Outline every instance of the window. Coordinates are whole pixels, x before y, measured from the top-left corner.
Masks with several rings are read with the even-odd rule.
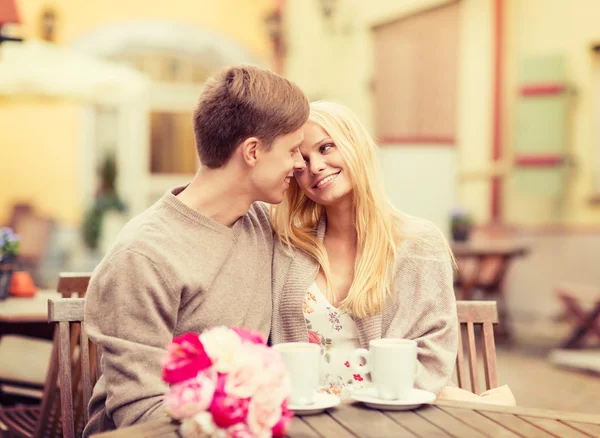
[[[383,143],[454,143],[455,136],[457,83],[457,59],[459,3],[456,2],[377,26],[373,29],[375,52],[374,94],[375,104],[375,127],[378,140]]]

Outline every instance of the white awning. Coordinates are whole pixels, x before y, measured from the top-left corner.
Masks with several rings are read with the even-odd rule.
[[[110,99],[120,101],[140,98],[150,84],[149,77],[130,67],[107,61],[77,52],[70,49],[39,41],[25,41],[23,42],[5,42],[0,45],[0,95],[26,95],[73,98],[90,101]]]

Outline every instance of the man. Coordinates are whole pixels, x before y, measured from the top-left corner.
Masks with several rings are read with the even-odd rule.
[[[89,408],[90,419],[83,436],[163,416],[162,399],[168,387],[162,382],[160,361],[164,354],[166,344],[184,332],[200,332],[215,325],[240,326],[259,331],[268,337],[271,323],[271,268],[273,237],[266,207],[255,202],[280,203],[295,171],[305,167],[298,148],[303,139],[302,127],[308,117],[309,109],[307,98],[296,85],[273,73],[256,67],[244,66],[225,69],[208,81],[200,97],[193,119],[197,150],[201,167],[189,185],[169,191],[154,205],[127,224],[121,232],[116,243],[96,269],[87,292],[85,318],[88,335],[102,350],[102,375],[95,388]]]

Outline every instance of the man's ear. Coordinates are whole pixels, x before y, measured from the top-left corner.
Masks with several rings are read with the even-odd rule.
[[[260,140],[255,137],[250,137],[243,141],[240,147],[241,154],[243,159],[246,164],[252,167],[256,166],[259,159],[259,157],[262,152],[261,144]]]

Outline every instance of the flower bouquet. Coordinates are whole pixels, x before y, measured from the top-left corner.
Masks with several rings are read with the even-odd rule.
[[[167,347],[167,353],[162,362],[163,380],[171,385],[164,401],[168,414],[181,422],[180,433],[184,438],[201,437],[229,437],[234,438],[284,436],[294,414],[286,407],[290,389],[286,369],[280,354],[266,345],[264,337],[259,333],[237,328],[216,327],[200,334],[187,333],[174,339]]]

